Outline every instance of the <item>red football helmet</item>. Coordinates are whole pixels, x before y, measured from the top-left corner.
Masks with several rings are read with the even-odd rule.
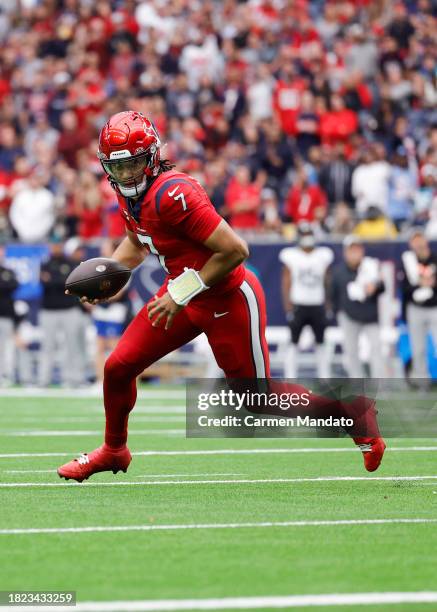
[[[113,187],[126,197],[136,197],[146,190],[148,181],[158,175],[160,162],[160,141],[158,133],[152,122],[137,111],[125,111],[113,115],[102,129],[100,134],[98,155],[108,179]]]

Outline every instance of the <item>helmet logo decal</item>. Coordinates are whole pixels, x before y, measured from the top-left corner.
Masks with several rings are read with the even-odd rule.
[[[125,149],[125,150],[118,151],[114,151],[110,153],[110,159],[115,159],[131,157],[131,154],[129,150]]]

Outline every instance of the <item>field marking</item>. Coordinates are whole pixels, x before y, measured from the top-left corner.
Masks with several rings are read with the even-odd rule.
[[[81,389],[41,389],[33,388],[0,389],[0,399],[12,397],[19,398],[67,398],[67,399],[103,397],[103,390],[87,388]],[[171,390],[165,389],[156,389],[146,390],[142,389],[138,391],[138,399],[174,399],[185,400],[186,396],[185,390],[181,390],[175,389]]]
[[[76,612],[158,612],[200,610],[265,609],[273,608],[284,609],[310,607],[342,606],[417,603],[437,603],[437,591],[419,591],[417,592],[382,592],[323,594],[311,595],[267,596],[232,597],[209,599],[159,600],[88,602],[78,603],[73,607],[69,606],[31,606],[32,612],[46,612],[51,609],[60,612],[71,612],[72,608]],[[4,609],[18,612],[29,612],[29,606],[12,606]]]
[[[18,430],[8,431],[4,429],[0,431],[0,437],[52,437],[87,436],[91,436],[102,435],[102,429],[96,430]],[[129,435],[179,435],[185,433],[185,429],[181,428],[177,429],[157,428],[155,429],[132,429],[129,431]]]
[[[24,535],[45,534],[119,532],[144,531],[202,530],[227,529],[269,528],[304,527],[318,527],[369,525],[402,524],[437,524],[437,518],[393,518],[391,519],[365,519],[286,521],[267,521],[261,522],[194,524],[148,524],[142,525],[100,526],[53,528],[32,528],[0,529],[0,535]]]
[[[253,479],[199,480],[143,481],[95,482],[87,482],[81,485],[85,488],[90,487],[133,486],[182,485],[222,485],[245,484],[267,484],[310,483],[333,482],[357,482],[396,481],[394,482],[407,481],[437,480],[437,475],[418,475],[416,476],[337,476],[315,477],[289,478]],[[13,482],[9,483],[0,483],[0,488],[35,487],[77,487],[81,483],[73,482],[49,482],[45,483],[37,482]]]
[[[138,601],[133,600],[123,601],[91,601],[75,604],[75,606],[32,606],[32,612],[46,612],[50,610],[57,610],[61,612],[123,612],[164,612],[186,610],[238,610],[308,608],[338,606],[358,606],[367,605],[417,603],[437,603],[437,591],[395,591],[378,593],[331,593],[312,595],[273,595],[250,597],[226,597],[214,599],[157,599]],[[8,606],[3,609],[18,612],[29,612],[29,606]]]
[[[19,424],[22,425],[29,423],[41,423],[41,419],[46,423],[94,423],[102,421],[98,415],[92,416],[53,417],[44,415],[43,417],[31,417],[23,416],[11,417],[10,421],[15,427]],[[158,423],[185,423],[185,416],[168,415],[159,415],[155,413],[152,414],[143,414],[135,415],[131,422]],[[3,424],[6,422],[2,419]]]
[[[357,446],[352,445],[348,447],[326,447],[278,448],[244,449],[225,449],[203,450],[167,451],[139,451],[132,453],[132,455],[141,456],[167,456],[190,455],[206,455],[261,454],[282,454],[317,453],[332,452],[336,453],[347,452],[362,452]],[[387,447],[386,452],[400,452],[411,451],[426,452],[437,451],[437,446],[416,446],[412,447]]]
[[[244,475],[241,473],[201,473],[197,474],[145,474],[134,477],[137,478],[161,478],[166,477],[170,478],[181,477],[193,477],[216,476],[235,476]],[[55,474],[57,469],[53,468],[52,469],[40,470],[19,470],[21,469],[13,470],[3,470],[2,473],[7,474],[37,474],[50,473]]]
[[[51,469],[41,470],[25,470],[27,469],[21,470],[20,469],[14,470],[3,470],[3,473],[8,474],[13,474],[38,473],[56,473],[55,467]]]
[[[240,473],[193,473],[191,474],[146,474],[134,477],[137,478],[153,478],[168,477],[172,478],[179,477],[193,477],[216,476],[241,476],[246,474]],[[51,469],[47,471],[52,471]]]
[[[361,452],[359,448],[354,446],[342,447],[290,448],[240,449],[193,450],[167,451],[142,451],[132,452],[132,456],[183,456],[187,455],[191,456],[200,455],[230,455],[239,454],[243,455],[262,454],[284,454],[317,453],[333,453],[350,452],[354,453]],[[25,452],[23,453],[0,453],[0,459],[19,458],[50,457],[68,457],[74,455],[74,452],[64,453],[66,452],[30,453]],[[437,446],[412,446],[408,447],[388,447],[385,452],[433,452],[437,451]],[[75,454],[79,454],[78,450]]]
[[[145,405],[136,405],[131,415],[165,415],[169,414],[180,415],[185,415],[186,412],[185,405],[178,404],[167,406],[143,404]],[[60,411],[68,410],[70,414],[72,410],[86,411],[88,413],[96,413],[94,418],[97,418],[97,414],[104,416],[104,408],[103,403],[100,405],[76,405],[73,409],[71,405],[44,406],[44,414],[53,410],[55,418]],[[14,407],[17,411],[13,416],[19,419],[32,419],[39,420],[39,417],[33,416],[39,407],[36,408],[33,404]],[[0,418],[4,416],[12,418],[10,412],[3,413],[0,405]],[[25,411],[26,413],[20,415],[20,411]],[[46,418],[52,418],[50,416]]]

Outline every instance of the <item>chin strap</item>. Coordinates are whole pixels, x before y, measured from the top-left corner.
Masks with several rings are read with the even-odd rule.
[[[175,303],[181,306],[187,305],[192,298],[209,288],[203,281],[197,271],[193,269],[185,268],[183,273],[174,279],[169,281],[167,289],[171,297]]]

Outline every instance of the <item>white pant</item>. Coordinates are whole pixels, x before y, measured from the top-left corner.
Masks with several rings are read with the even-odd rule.
[[[434,344],[436,347],[437,335],[437,307],[424,308],[411,303],[407,305],[407,319],[412,355],[413,366],[412,373],[412,378],[429,378],[427,358],[427,337],[428,333],[433,334]]]
[[[11,358],[13,354],[12,345],[14,334],[14,326],[12,320],[4,317],[0,317],[0,385],[4,379],[11,381],[13,374],[13,365],[11,362]]]
[[[74,307],[69,309],[59,310],[41,310],[39,318],[42,335],[39,366],[39,381],[41,385],[47,385],[51,383],[56,350],[60,348],[61,382],[66,383],[72,386],[83,383],[85,379],[84,369],[87,357],[84,353],[83,333],[83,314],[79,308]]]
[[[338,316],[339,325],[343,333],[343,346],[344,366],[350,378],[360,378],[364,376],[362,364],[359,358],[359,350],[358,346],[360,333],[364,333],[367,337],[370,344],[370,372],[372,378],[379,378],[383,377],[383,362],[381,354],[380,336],[379,323],[364,323],[351,319],[345,312],[340,312]]]

